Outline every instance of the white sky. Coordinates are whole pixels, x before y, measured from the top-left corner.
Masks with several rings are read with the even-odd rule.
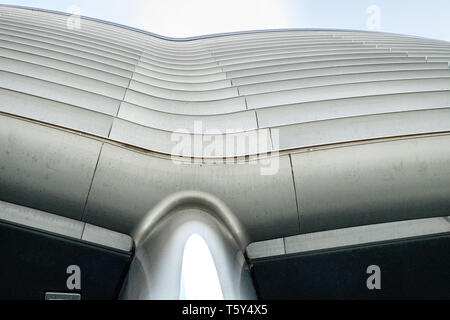
[[[380,9],[380,22],[379,31],[420,36],[450,41],[450,0],[444,0],[253,0],[56,0],[0,0],[0,3],[33,7],[66,12],[69,7],[74,5],[80,8],[82,15],[118,23],[171,37],[183,37],[246,30],[287,28],[321,28],[367,30],[368,8],[374,5]]]
[[[184,251],[182,265],[181,287],[180,298],[183,300],[224,300],[220,282],[214,261],[208,246],[202,237],[196,234],[194,234],[187,240]]]
[[[182,37],[197,35],[247,30],[274,28],[289,28],[289,22],[287,11],[282,2],[270,0],[229,0],[225,1],[195,0],[186,1],[174,0],[157,1],[153,0],[139,0],[139,18],[138,23],[142,28],[159,34],[171,36]]]

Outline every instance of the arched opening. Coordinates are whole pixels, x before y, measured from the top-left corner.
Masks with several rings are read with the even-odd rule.
[[[185,245],[183,254],[181,275],[180,294],[180,300],[224,300],[224,298],[216,266],[209,248],[204,239],[199,234],[194,234],[188,238]]]

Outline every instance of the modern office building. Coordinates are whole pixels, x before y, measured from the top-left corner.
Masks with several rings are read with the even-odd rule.
[[[450,42],[383,33],[331,30],[277,30],[224,34],[185,39],[172,39],[102,21],[29,8],[0,6],[0,299],[179,299],[196,297],[194,290],[202,287],[201,298],[249,299],[358,298],[450,298]]]

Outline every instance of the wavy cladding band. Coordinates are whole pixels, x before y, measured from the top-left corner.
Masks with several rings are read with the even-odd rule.
[[[76,219],[129,234],[149,211],[163,199],[176,192],[190,190],[209,193],[223,201],[239,219],[253,241],[366,224],[448,215],[450,208],[450,46],[448,42],[382,33],[330,30],[297,30],[253,32],[174,40],[100,21],[82,18],[78,28],[67,28],[67,15],[26,8],[0,6],[0,200]],[[209,161],[240,157],[245,161]],[[267,164],[264,154],[277,161]],[[183,141],[190,147],[179,149],[179,142]],[[233,145],[233,141],[243,141],[243,147]],[[172,155],[187,161],[172,161]],[[269,174],[261,173],[273,164]],[[212,142],[217,146],[209,153]]]

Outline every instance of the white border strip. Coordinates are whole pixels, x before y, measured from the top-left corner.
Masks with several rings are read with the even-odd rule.
[[[250,259],[254,259],[288,254],[299,253],[364,244],[423,236],[441,234],[450,232],[450,219],[447,217],[432,218],[371,225],[349,228],[328,231],[306,234],[290,237],[252,243],[247,248],[247,254]]]
[[[50,233],[67,237],[123,251],[130,252],[133,248],[133,240],[130,236],[102,228],[91,225],[81,221],[75,220],[41,211],[13,204],[6,202],[0,201],[0,221],[7,222]]]

